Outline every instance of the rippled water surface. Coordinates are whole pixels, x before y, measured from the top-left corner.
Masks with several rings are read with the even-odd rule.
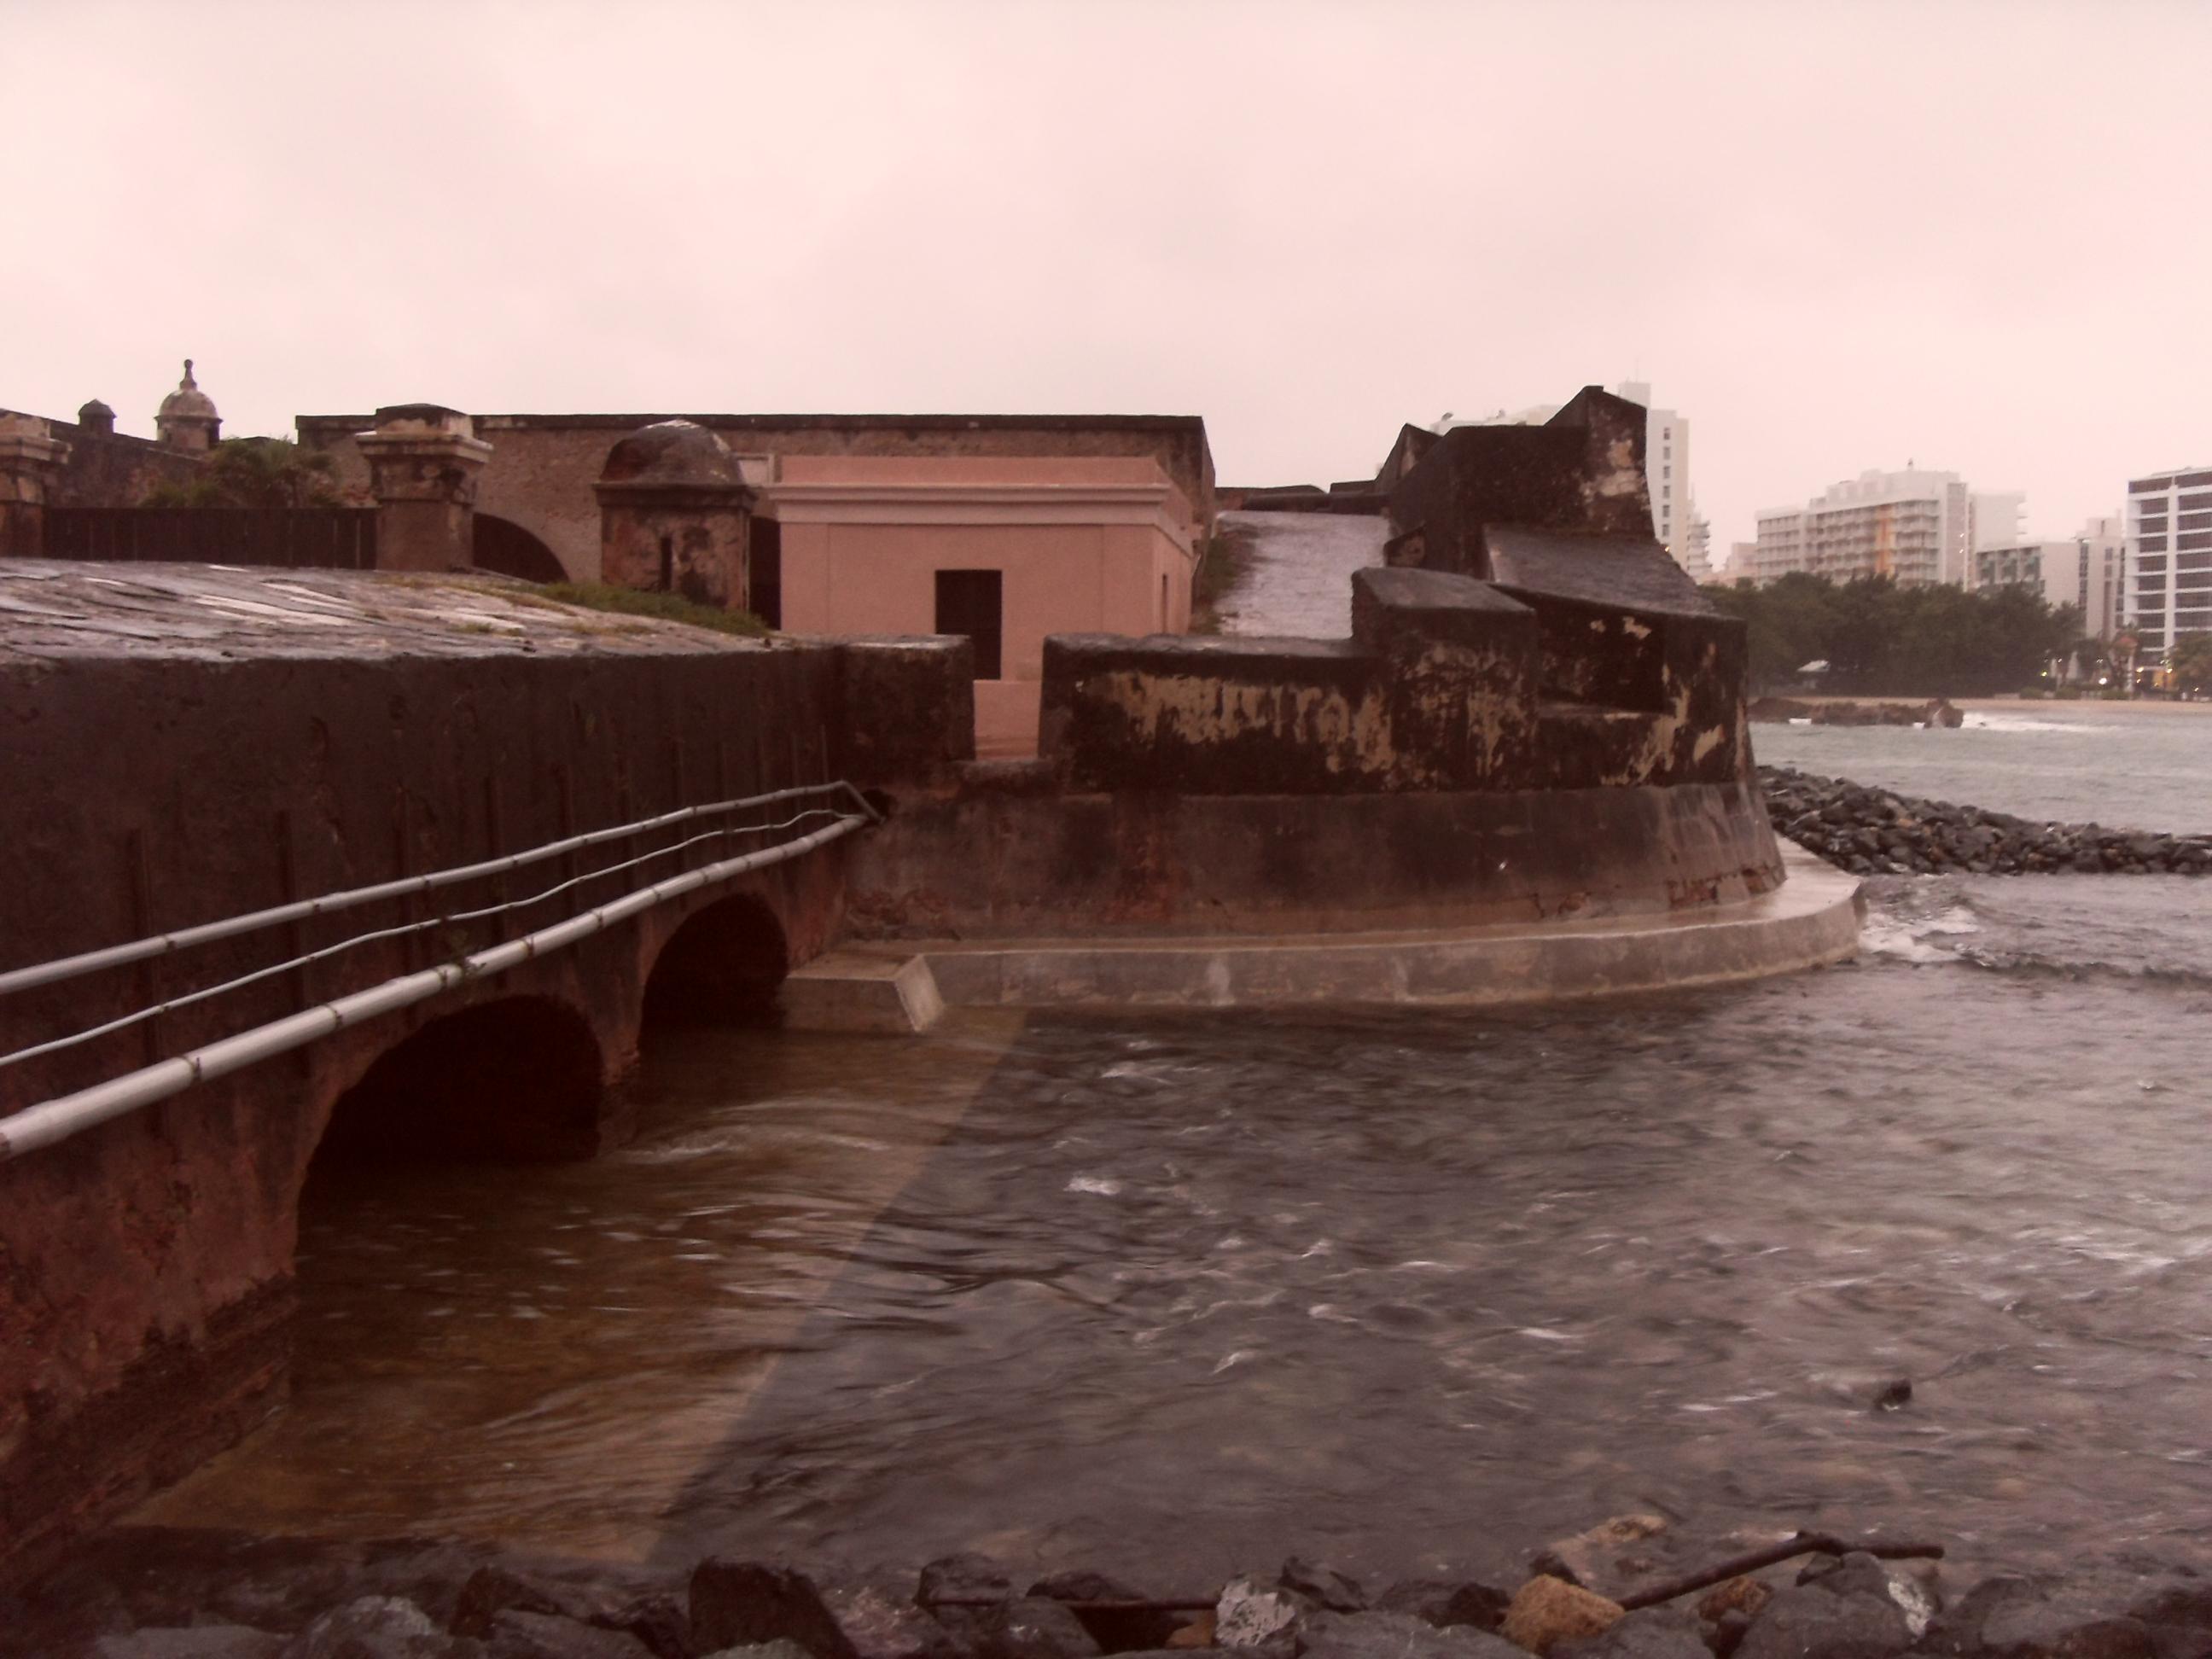
[[[2212,704],[2051,702],[1984,704],[1967,710],[1965,726],[1956,730],[1760,725],[1753,729],[1759,760],[2041,819],[2100,823],[2107,827],[2173,833],[2212,831]]]
[[[724,1546],[863,1567],[979,1547],[1037,1565],[1092,1564],[1186,1589],[1296,1548],[1370,1571],[1497,1567],[1536,1542],[1626,1509],[1660,1508],[1692,1526],[1880,1525],[1936,1533],[1971,1562],[2033,1564],[2094,1541],[2188,1551],[2212,1519],[2212,881],[2064,877],[1877,881],[1858,962],[1765,983],[1538,1012],[959,1018],[921,1040],[694,1033],[648,1056],[647,1131],[623,1153],[565,1168],[359,1170],[320,1180],[303,1217],[301,1341],[295,1403],[275,1425],[143,1510],[142,1519],[362,1534],[429,1529],[672,1561]],[[1962,732],[1760,727],[1760,757],[2024,813],[2173,830],[2212,828],[2212,720],[2078,707],[1980,715]],[[1235,625],[1340,633],[1339,586],[1365,551],[1320,520],[1273,541],[1273,596]],[[1871,1410],[1879,1386],[1911,1379],[1905,1410]]]
[[[307,1322],[295,1406],[280,1424],[155,1505],[153,1518],[373,1531],[434,1526],[638,1557],[751,1547],[864,1565],[972,1546],[1191,1579],[1297,1547],[1380,1570],[1504,1553],[1630,1506],[1742,1522],[1924,1525],[1984,1559],[2035,1560],[2082,1536],[2184,1547],[2212,1514],[2212,1212],[2206,1034],[2212,1018],[2212,885],[2174,878],[1890,881],[1857,964],[1747,987],[1537,1013],[970,1021],[918,1042],[743,1035],[690,1036],[653,1059],[653,1126],[632,1150],[594,1164],[515,1171],[379,1171],[325,1185],[302,1239]],[[1907,1410],[1869,1410],[1878,1384],[1912,1378]]]

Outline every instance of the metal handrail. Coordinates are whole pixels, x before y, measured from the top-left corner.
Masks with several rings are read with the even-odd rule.
[[[562,949],[638,914],[710,884],[797,856],[880,820],[872,812],[851,815],[797,840],[672,877],[525,936],[330,1001],[0,1119],[0,1164],[246,1066],[301,1048],[341,1030]]]
[[[880,822],[879,816],[848,781],[793,787],[738,799],[681,808],[629,823],[579,834],[520,853],[474,864],[329,894],[0,973],[0,997],[61,981],[100,969],[139,962],[189,947],[389,898],[405,896],[512,871],[606,842],[691,820],[789,799],[841,793],[849,796],[869,823]]]
[[[577,887],[686,852],[709,842],[787,829],[815,817],[846,817],[830,807],[815,807],[772,824],[726,825],[622,861],[589,870],[525,896],[475,908],[447,912],[387,927],[368,930],[337,942],[263,966],[214,985],[203,987],[89,1027],[0,1055],[0,1068],[74,1047],[292,971],[331,959],[362,945],[407,937],[445,927],[462,925],[538,905]]]

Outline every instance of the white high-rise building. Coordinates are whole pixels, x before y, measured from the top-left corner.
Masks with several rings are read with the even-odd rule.
[[[1977,550],[1977,586],[2025,585],[2034,588],[2050,605],[2078,606],[2084,635],[2109,641],[2120,620],[2121,576],[2125,547],[2124,520],[2114,516],[2090,519],[2073,538]]]
[[[1840,582],[1863,576],[1891,576],[1901,584],[1943,583],[1966,586],[1972,572],[1974,514],[1967,487],[1955,473],[1911,469],[1896,472],[1869,471],[1836,485],[1803,507],[1771,509],[1759,513],[1753,574],[1762,584],[1793,572],[1803,572]]]
[[[1711,557],[1711,525],[1698,512],[1692,500],[1686,507],[1686,527],[1682,536],[1678,562],[1692,580],[1702,584],[1717,579],[1718,574],[1712,567]]]
[[[2024,542],[2025,496],[2021,492],[1977,492],[1970,498],[1972,516],[1972,548],[1978,556],[1984,550],[2020,547]],[[1978,560],[1970,562],[1966,578],[1969,586],[1978,583]]]
[[[2124,587],[2121,605],[2123,623],[2136,634],[2146,658],[2162,655],[2186,635],[2212,632],[2212,469],[2193,469],[2159,474],[2130,481],[2128,486]]]
[[[1648,410],[1645,459],[1656,538],[1685,570],[1690,570],[1690,532],[1692,519],[1689,465],[1689,428],[1687,421],[1674,411],[1653,406],[1649,383],[1629,381],[1613,387],[1615,395],[1644,406]]]

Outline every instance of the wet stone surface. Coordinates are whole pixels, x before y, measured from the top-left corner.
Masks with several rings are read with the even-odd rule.
[[[123,655],[142,659],[252,657],[359,657],[696,653],[773,649],[774,644],[647,618],[592,611],[542,598],[528,584],[487,575],[430,575],[139,563],[100,563],[13,559],[0,562],[0,662]]]

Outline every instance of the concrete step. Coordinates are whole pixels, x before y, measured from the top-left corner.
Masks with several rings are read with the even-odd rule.
[[[1030,1007],[1214,1007],[1310,1005],[1479,1006],[1565,1000],[1721,982],[1791,971],[1847,958],[1858,948],[1859,912],[1857,879],[1791,848],[1784,853],[1790,878],[1778,890],[1739,903],[1638,915],[1401,933],[1321,935],[927,940],[848,945],[802,972],[842,988],[805,994],[840,1001],[820,1018],[879,1020],[884,1023],[817,1024],[806,1029],[893,1030],[890,990],[882,988],[919,969],[929,977],[932,1006]]]
[[[833,951],[792,972],[781,991],[786,1030],[907,1035],[927,1030],[940,1019],[945,1008],[928,963],[920,955],[896,956],[854,951]]]

